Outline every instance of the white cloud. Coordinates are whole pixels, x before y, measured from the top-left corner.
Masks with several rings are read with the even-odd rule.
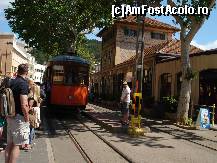
[[[10,4],[9,2],[13,2],[15,0],[1,0],[0,3],[0,9],[2,10],[8,7]]]
[[[206,44],[200,44],[193,40],[191,43],[193,45],[197,47],[202,49],[203,50],[207,50],[217,48],[217,40],[216,40],[212,42],[210,42]]]

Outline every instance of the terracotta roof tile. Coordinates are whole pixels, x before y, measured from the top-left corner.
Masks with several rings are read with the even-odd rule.
[[[150,17],[145,17],[144,21],[146,26],[155,27],[163,28],[164,29],[168,29],[176,31],[180,31],[180,29],[168,24],[162,22],[155,19],[149,18]],[[126,22],[131,23],[136,23],[136,16],[131,16],[131,15],[129,16],[124,19],[119,19],[115,22],[123,22],[128,23]]]
[[[179,40],[170,40],[172,41],[168,41],[166,46],[159,51],[159,53],[163,53],[174,54],[179,54],[180,56],[181,50],[181,41]],[[190,54],[193,53],[199,52],[202,51],[202,50],[192,45],[190,47]]]
[[[168,41],[165,41],[165,42],[158,44],[156,44],[147,48],[144,49],[144,56],[150,55],[154,54],[158,52],[164,47],[166,46],[167,43],[168,45]],[[126,61],[127,62],[131,60],[134,60],[136,57],[136,55],[133,56]]]
[[[148,56],[149,55],[155,55],[156,53],[161,54],[168,55],[168,56],[175,55],[177,55],[175,56],[180,55],[181,51],[181,41],[179,40],[169,40],[171,41],[166,41],[162,43],[154,45],[144,49],[144,57]],[[190,47],[190,54],[195,53],[202,52],[202,50],[192,45]],[[122,63],[131,62],[133,60],[135,60],[136,56],[135,55],[133,56],[126,61],[125,61]]]
[[[180,31],[180,29],[166,23],[164,23],[155,19],[149,18],[150,17],[145,17],[144,22],[145,22],[145,26],[157,28],[172,30],[175,32],[176,31]],[[129,16],[124,19],[122,18],[115,20],[115,23],[131,23],[135,24],[136,22],[136,16],[133,16],[131,15]],[[106,27],[102,29],[97,35],[99,37],[101,37],[102,33],[108,29],[108,27]]]

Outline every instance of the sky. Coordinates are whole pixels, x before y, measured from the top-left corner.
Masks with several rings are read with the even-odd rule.
[[[213,49],[213,48],[217,48],[217,34],[215,34],[215,32],[217,28],[217,8],[215,8],[211,13],[210,17],[209,18],[204,24],[195,36],[191,44],[196,46],[204,50]],[[8,23],[4,16],[4,8],[7,8],[10,2],[15,0],[0,0],[0,33],[10,33],[12,32],[9,26],[8,27]],[[175,26],[175,25],[172,20],[173,20],[173,17],[171,16],[160,16],[156,17],[150,17],[159,20],[165,23],[171,24],[171,25]],[[100,29],[96,29],[90,34],[86,35],[88,39],[94,39],[101,40],[101,38],[95,36],[100,31]],[[174,36],[178,39],[179,39],[179,35]]]

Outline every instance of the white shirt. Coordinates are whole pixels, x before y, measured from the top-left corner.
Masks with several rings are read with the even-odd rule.
[[[129,102],[130,104],[130,95],[131,91],[128,85],[126,88],[123,88],[121,98],[121,102]]]

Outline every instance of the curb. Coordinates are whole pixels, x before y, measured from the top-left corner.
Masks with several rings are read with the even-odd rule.
[[[197,127],[193,126],[189,126],[179,125],[175,123],[173,125],[180,128],[187,130],[198,130]]]
[[[210,130],[217,131],[217,128],[215,127],[211,127]]]

